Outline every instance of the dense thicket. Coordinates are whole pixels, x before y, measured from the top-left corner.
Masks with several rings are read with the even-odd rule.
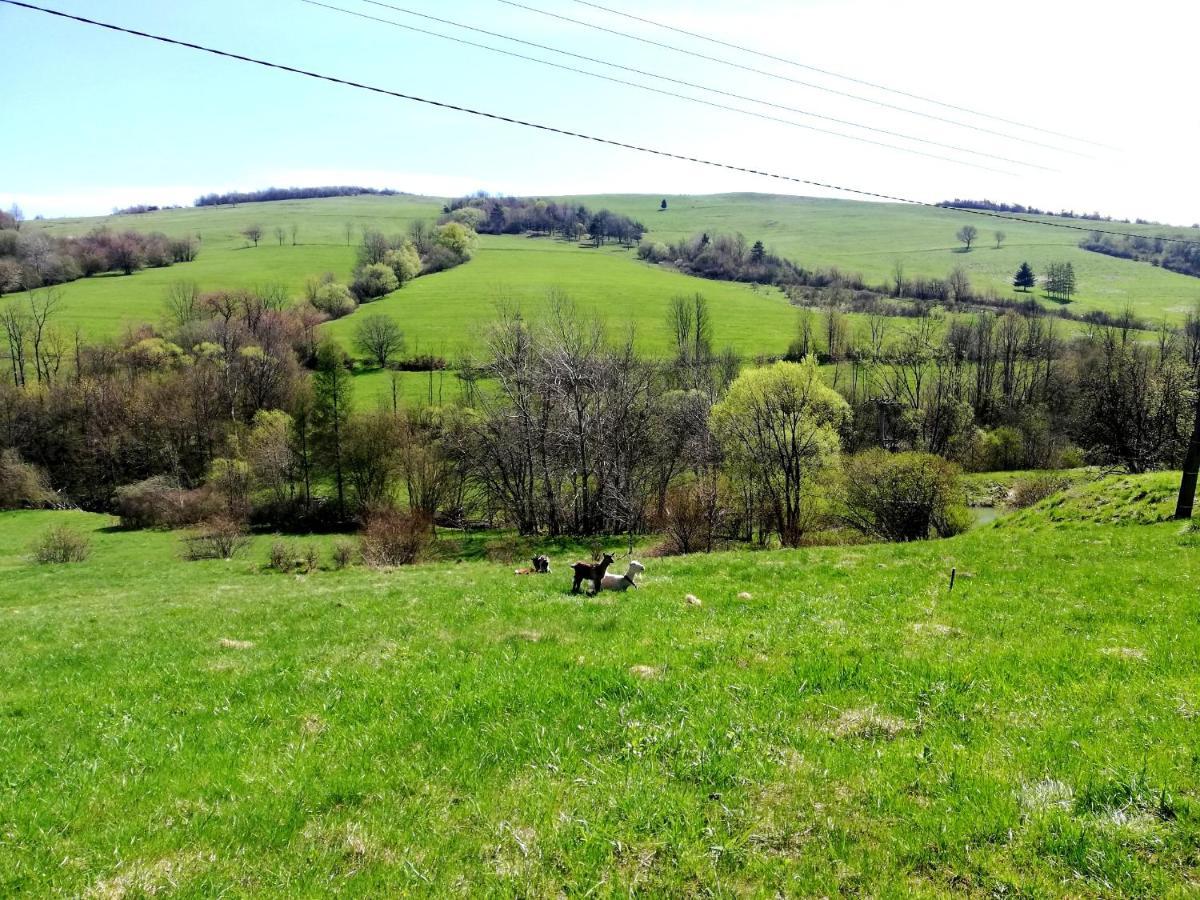
[[[537,199],[510,197],[494,197],[484,194],[452,200],[446,207],[441,222],[460,222],[483,234],[518,234],[527,233],[558,236],[564,239],[582,240],[585,236],[598,246],[612,240],[630,247],[641,239],[646,230],[640,222],[605,209],[594,211],[581,204],[563,204]]]
[[[320,186],[316,187],[292,187],[286,188],[272,187],[256,191],[244,192],[210,193],[197,198],[194,205],[198,207],[243,203],[366,195],[375,195],[390,196],[401,193],[390,189],[380,189],[357,186]]]
[[[1187,244],[1165,240],[1161,237],[1129,237],[1092,232],[1078,244],[1082,249],[1120,258],[1144,261],[1178,273],[1200,277],[1200,243]]]
[[[1195,420],[1200,356],[1200,318],[1146,341],[1127,328],[1108,327],[1068,341],[1052,317],[983,311],[946,320],[925,312],[900,321],[871,313],[865,330],[852,331],[838,306],[797,311],[796,361],[753,366],[716,347],[711,311],[701,295],[674,298],[668,319],[674,350],[666,360],[641,356],[631,330],[615,335],[556,294],[536,322],[504,310],[486,333],[486,353],[463,371],[460,400],[437,408],[364,411],[355,407],[350,362],[340,348],[314,338],[322,316],[305,302],[293,307],[281,291],[202,292],[179,284],[171,292],[161,327],[144,327],[110,343],[86,345],[55,338],[51,293],[34,291],[3,306],[5,380],[0,390],[0,459],[9,478],[20,483],[5,502],[22,505],[67,501],[119,513],[131,525],[175,525],[210,518],[283,527],[370,520],[408,547],[413,523],[492,524],[533,533],[590,535],[664,527],[674,548],[706,548],[737,539],[800,545],[835,527],[900,540],[950,533],[959,525],[954,471],[944,460],[975,470],[1058,467],[1090,462],[1138,471],[1180,464]],[[406,516],[384,514],[405,505]]]
[[[97,228],[80,237],[54,237],[41,232],[0,227],[0,294],[63,283],[105,272],[120,272],[127,275],[146,267],[163,267],[194,260],[198,251],[198,244],[190,237],[172,238],[156,232],[146,234],[130,230],[119,233],[106,228]]]
[[[1050,211],[1031,206],[991,201],[987,200],[957,199],[939,202],[937,206],[948,208],[973,209],[1016,214],[1053,216],[1057,217],[1098,221],[1130,223],[1129,219],[1115,219],[1111,216],[1103,216],[1099,212],[1081,213],[1070,210]],[[1159,224],[1138,218],[1135,224]]]

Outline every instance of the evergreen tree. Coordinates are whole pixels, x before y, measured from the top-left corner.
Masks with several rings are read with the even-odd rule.
[[[761,240],[757,240],[752,247],[751,254],[752,261],[756,263],[761,263],[765,255],[765,248]]]
[[[1021,291],[1026,292],[1035,286],[1036,282],[1036,276],[1032,268],[1028,262],[1022,262],[1013,279],[1013,283],[1014,287]]]
[[[668,206],[668,202],[665,198],[661,200],[660,210],[667,210]]]
[[[337,492],[339,516],[345,518],[345,497],[342,458],[343,441],[352,406],[353,385],[352,377],[345,364],[345,355],[337,344],[327,339],[319,347],[317,353],[317,367],[312,379],[313,395],[311,418],[313,441],[322,463],[334,473]]]
[[[1076,277],[1072,263],[1068,262],[1062,266],[1062,289],[1063,297],[1066,302],[1070,302],[1072,294],[1076,292]]]

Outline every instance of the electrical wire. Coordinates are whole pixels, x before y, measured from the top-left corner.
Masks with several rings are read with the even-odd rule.
[[[1146,235],[1033,219],[992,211],[949,206],[757,169],[629,143],[609,138],[569,130],[357,82],[161,35],[154,34],[16,0],[0,0],[2,4],[25,9],[165,44],[187,48],[220,57],[435,107],[551,133],[665,158],[689,162],[710,167],[826,189],[868,198],[987,218],[1069,230],[1136,238]],[[1200,240],[1155,236],[1159,241],[1200,246]]]
[[[1111,150],[1110,145],[987,113],[971,108],[953,104],[885,85],[775,55],[700,33],[691,31],[586,0],[573,0],[573,2],[614,15],[767,59],[871,88],[895,94],[930,104],[1030,130]]]
[[[505,5],[660,48],[775,79],[780,80],[877,106],[1020,142],[1086,158],[1092,158],[1082,152],[937,115],[821,85],[690,50],[534,7],[512,0],[495,0]]]
[[[460,29],[493,37],[642,76],[653,78],[722,96],[758,104],[788,112],[959,152],[1051,172],[1059,171],[1042,165],[957,145],[939,142],[904,133],[862,124],[716,88],[578,53],[443,18],[378,0],[361,0],[365,3]],[[344,13],[451,40],[457,40],[449,36],[414,28],[388,19],[382,19],[314,0],[299,0],[305,3]],[[459,43],[552,66],[557,64],[459,39]],[[600,78],[605,76],[579,69],[559,66],[569,71]],[[617,80],[618,83],[646,90],[655,90],[644,85]],[[736,110],[751,115],[759,115],[745,110]],[[682,95],[665,92],[669,96],[678,97]]]
[[[316,0],[299,0],[305,4],[421,34],[527,61],[637,89],[718,109],[808,130],[849,140],[862,142],[893,150],[1007,175],[1014,175],[1010,171],[901,146],[802,123],[768,114],[731,106],[577,68],[502,49],[333,5]],[[891,132],[800,111],[801,115],[808,115],[903,138],[968,153],[972,151]],[[1007,162],[1022,164],[1002,157],[995,157]],[[1023,164],[1039,168],[1045,167]]]

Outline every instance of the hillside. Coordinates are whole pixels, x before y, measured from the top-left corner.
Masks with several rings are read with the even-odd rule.
[[[1117,314],[1128,305],[1144,318],[1179,317],[1200,299],[1200,281],[1136,262],[1086,252],[1075,246],[1081,234],[1012,223],[996,223],[1009,235],[1001,250],[993,249],[989,221],[968,217],[981,231],[980,244],[969,253],[960,253],[952,235],[966,217],[937,210],[891,205],[768,195],[668,197],[668,211],[658,210],[659,196],[617,195],[568,198],[594,208],[607,207],[645,222],[653,239],[674,239],[700,232],[740,232],[809,267],[836,266],[884,282],[900,260],[909,276],[943,277],[954,265],[964,266],[977,286],[1007,291],[1012,272],[1027,258],[1037,270],[1052,261],[1073,261],[1081,288],[1072,310],[1100,309]],[[326,271],[347,278],[355,256],[345,239],[348,222],[354,244],[363,226],[401,233],[415,219],[437,217],[443,199],[396,196],[271,202],[227,207],[169,210],[135,216],[50,220],[26,225],[58,234],[82,234],[96,225],[199,236],[200,256],[195,262],[123,276],[96,277],[62,286],[66,304],[63,321],[93,336],[109,335],[156,316],[167,284],[182,279],[195,280],[206,290],[278,282],[296,293],[307,276]],[[660,340],[662,314],[671,295],[701,289],[717,302],[729,332],[718,335],[747,353],[776,352],[787,343],[776,330],[781,314],[748,288],[705,282],[698,284],[668,271],[650,271],[629,252],[591,252],[581,248],[484,236],[476,259],[462,272],[439,276],[443,283],[412,286],[420,301],[398,297],[386,303],[403,316],[410,332],[435,345],[449,345],[471,327],[507,288],[535,311],[545,287],[562,287],[585,305],[603,302],[601,311],[617,328],[633,309],[651,346]],[[266,231],[259,247],[248,247],[239,230],[255,223]],[[277,225],[289,233],[280,247],[273,232]],[[291,246],[290,227],[296,224],[298,246]]]
[[[948,541],[649,560],[643,590],[593,600],[569,596],[559,549],[552,577],[515,580],[506,564],[438,562],[401,571],[325,570],[299,577],[266,572],[267,536],[236,562],[181,562],[172,532],[119,532],[104,515],[0,513],[0,616],[7,625],[0,649],[0,821],[0,892],[9,895],[403,894],[577,895],[603,883],[610,893],[680,894],[1159,896],[1186,893],[1196,881],[1200,778],[1195,765],[1200,656],[1195,640],[1197,543],[1176,524],[1122,525],[1064,520],[1041,507]],[[89,531],[93,558],[72,567],[33,566],[23,550],[44,527],[64,520]]]

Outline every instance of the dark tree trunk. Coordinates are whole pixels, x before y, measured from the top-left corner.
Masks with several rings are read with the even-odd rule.
[[[1200,470],[1200,398],[1197,398],[1194,425],[1184,462],[1183,471],[1174,519],[1181,520],[1192,518],[1197,484],[1197,477]]]

